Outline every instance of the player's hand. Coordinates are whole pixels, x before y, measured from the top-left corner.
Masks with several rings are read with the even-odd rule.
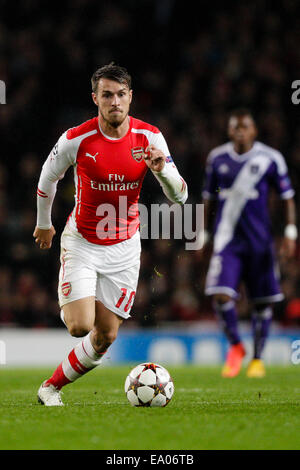
[[[152,170],[159,172],[164,168],[166,157],[162,151],[158,149],[153,145],[149,145],[146,149],[145,151],[145,155],[144,159],[148,167]]]
[[[39,245],[40,249],[50,249],[52,245],[52,240],[56,232],[53,226],[51,226],[51,228],[47,230],[41,229],[37,227],[36,227],[34,231],[33,236],[35,239],[35,243]]]
[[[286,237],[284,237],[280,248],[280,255],[288,258],[292,258],[295,255],[296,251],[296,241],[294,240],[292,240]]]

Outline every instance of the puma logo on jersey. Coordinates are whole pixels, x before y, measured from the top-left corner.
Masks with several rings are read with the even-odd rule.
[[[85,154],[86,156],[92,158],[96,163],[96,156],[98,155],[98,151],[95,155],[90,155],[92,154],[88,153]]]

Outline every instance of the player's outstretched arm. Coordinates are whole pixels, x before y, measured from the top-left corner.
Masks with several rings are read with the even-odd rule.
[[[149,145],[146,150],[145,162],[161,185],[164,193],[169,200],[176,203],[184,204],[188,196],[187,186],[185,181],[180,175],[176,167],[173,162],[167,162],[166,156],[163,151],[153,145]]]

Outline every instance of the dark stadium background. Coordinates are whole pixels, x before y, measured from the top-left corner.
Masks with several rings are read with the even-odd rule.
[[[63,182],[59,183],[53,211],[53,221],[57,232],[52,249],[46,252],[37,248],[32,237],[36,216],[36,188],[42,164],[62,132],[96,115],[97,110],[91,99],[90,77],[96,68],[112,61],[127,68],[133,78],[134,100],[130,114],[158,126],[163,133],[178,167],[189,186],[189,203],[199,203],[207,154],[214,147],[226,141],[226,124],[229,111],[238,106],[250,107],[257,119],[260,140],[280,150],[286,158],[296,193],[299,220],[299,197],[300,143],[299,106],[291,104],[292,82],[300,78],[299,19],[297,1],[223,2],[184,2],[177,0],[144,0],[112,1],[78,0],[55,2],[28,0],[13,2],[2,0],[0,4],[0,79],[5,81],[7,89],[6,105],[0,105],[0,132],[1,152],[0,175],[0,242],[1,252],[0,275],[0,325],[5,326],[46,327],[64,327],[60,319],[56,293],[59,264],[59,237],[73,205],[73,175],[70,169]],[[214,320],[209,300],[202,295],[209,255],[184,250],[184,243],[172,240],[143,241],[141,275],[132,318],[125,327],[135,324],[147,326],[160,325],[166,322]],[[281,283],[286,300],[276,307],[275,316],[283,325],[300,324],[300,254],[298,246],[297,257],[290,261],[280,257]],[[150,173],[145,180],[140,202],[166,202],[157,182]],[[272,196],[271,203],[275,241],[279,244],[284,225],[280,203]],[[239,304],[241,319],[248,319],[251,312],[244,294]]]

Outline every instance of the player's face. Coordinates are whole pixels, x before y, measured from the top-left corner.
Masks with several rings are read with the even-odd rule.
[[[228,134],[230,139],[236,144],[240,146],[246,146],[251,145],[255,138],[257,134],[257,130],[255,124],[253,120],[250,116],[244,115],[246,116],[236,117],[234,116],[230,118],[228,128]]]
[[[101,78],[98,83],[97,93],[92,93],[93,100],[98,107],[103,120],[111,126],[115,128],[119,127],[123,123],[129,112],[130,105],[132,98],[132,90],[129,90],[127,84],[117,82],[109,79]]]

